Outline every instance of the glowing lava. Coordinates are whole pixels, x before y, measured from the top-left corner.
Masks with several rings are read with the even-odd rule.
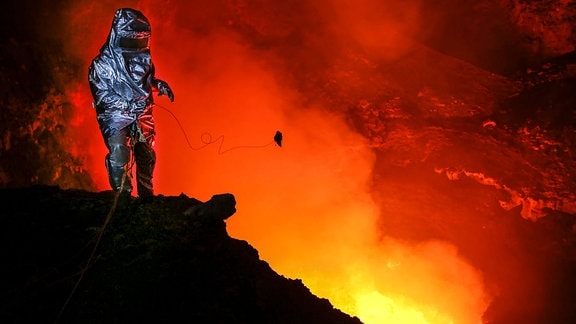
[[[368,188],[375,158],[365,139],[349,128],[341,115],[330,111],[329,105],[303,105],[305,95],[282,85],[283,69],[274,69],[272,57],[252,49],[231,30],[207,26],[215,29],[207,32],[184,28],[186,21],[210,21],[203,15],[219,12],[212,7],[197,11],[201,5],[171,2],[174,7],[169,12],[142,1],[138,6],[150,16],[153,28],[152,49],[159,77],[171,83],[176,99],[172,105],[165,97],[157,98],[156,116],[158,161],[155,176],[156,194],[175,195],[182,193],[205,201],[217,193],[231,192],[236,196],[238,213],[227,222],[230,236],[247,240],[276,271],[288,277],[299,278],[318,296],[328,298],[334,306],[369,323],[479,323],[488,303],[480,274],[460,257],[455,247],[443,242],[403,242],[380,236],[376,221],[386,217],[372,199]],[[88,99],[80,100],[78,128],[85,129],[84,155],[89,157],[87,164],[100,190],[108,190],[104,167],[104,148]],[[90,44],[82,54],[86,66],[104,40],[116,5],[103,4],[89,12],[81,11],[84,19],[75,18],[74,24],[86,21],[101,23],[83,26],[74,48],[86,42],[86,34],[90,34]],[[276,129],[284,133],[283,147],[269,145]],[[205,147],[202,137],[207,134],[220,141]],[[87,82],[84,97],[90,97]],[[89,28],[97,32],[84,33]]]

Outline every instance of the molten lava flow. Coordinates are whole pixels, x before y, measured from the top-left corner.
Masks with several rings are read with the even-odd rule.
[[[181,193],[206,201],[214,194],[229,192],[236,196],[238,213],[227,222],[230,235],[249,241],[276,271],[289,277],[301,278],[314,294],[327,298],[337,307],[367,323],[479,323],[488,303],[480,274],[459,256],[456,248],[444,242],[403,242],[379,236],[375,220],[386,217],[375,204],[368,189],[375,157],[365,139],[350,129],[339,114],[330,111],[330,104],[302,105],[306,95],[280,85],[286,71],[274,66],[272,56],[252,49],[231,30],[220,27],[202,15],[218,13],[220,8],[203,8],[195,2],[172,3],[173,8],[159,10],[143,0],[139,7],[150,16],[153,28],[152,45],[158,76],[171,84],[176,98],[173,104],[164,97],[157,98],[155,113],[157,126],[155,188],[156,194],[177,195]],[[103,162],[105,151],[88,99],[79,100],[85,151],[78,154],[91,158],[86,164],[100,190],[108,189]],[[103,4],[89,12],[81,11],[84,19],[75,17],[75,26],[81,21],[97,22],[79,31],[81,39],[71,40],[83,44],[89,34],[91,43],[82,54],[86,67],[104,41],[115,6]],[[276,130],[281,130],[284,136],[283,147],[269,145]],[[206,24],[201,31],[185,28],[190,21],[200,21]],[[202,136],[209,136],[218,142],[206,146]],[[88,83],[81,96],[89,98]]]

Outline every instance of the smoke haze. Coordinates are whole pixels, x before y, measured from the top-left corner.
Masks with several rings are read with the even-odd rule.
[[[385,61],[403,54],[411,43],[403,37],[419,29],[417,0],[400,6],[391,1],[292,1],[279,3],[271,1],[172,1],[96,1],[73,2],[65,9],[64,36],[68,46],[66,50],[86,68],[106,39],[114,12],[120,6],[140,8],[152,22],[152,53],[158,77],[169,82],[175,94],[175,103],[159,96],[155,110],[157,163],[154,182],[156,194],[171,195],[183,194],[203,200],[228,191],[236,196],[238,213],[226,222],[230,236],[248,241],[277,272],[292,278],[300,278],[315,294],[329,299],[337,308],[359,317],[366,323],[478,323],[489,301],[482,285],[481,274],[460,257],[457,248],[443,241],[411,243],[380,236],[376,223],[387,217],[374,202],[370,190],[375,157],[368,140],[352,129],[340,107],[332,106],[330,99],[340,94],[322,94],[320,89],[310,89],[309,79],[322,79],[324,71],[343,55],[346,43],[353,41]],[[72,125],[78,136],[78,144],[72,150],[85,160],[99,190],[109,190],[104,165],[105,150],[91,106],[86,75],[79,75],[77,84],[70,84],[70,95],[79,111]],[[283,147],[275,145],[272,138],[278,129],[284,136]],[[344,79],[327,81],[346,83]]]

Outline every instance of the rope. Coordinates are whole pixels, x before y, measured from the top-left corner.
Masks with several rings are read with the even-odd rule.
[[[218,149],[218,154],[220,155],[236,149],[243,149],[264,148],[271,145],[275,143],[279,146],[281,146],[282,136],[281,132],[277,131],[272,141],[266,144],[260,145],[248,145],[236,146],[222,151],[224,140],[224,134],[213,140],[213,136],[208,132],[201,133],[200,140],[203,145],[198,147],[194,147],[191,143],[184,128],[179,120],[175,114],[167,108],[161,105],[155,104],[157,106],[163,109],[169,113],[174,119],[178,125],[188,145],[188,147],[194,150],[199,150],[203,149],[209,145],[220,142]]]
[[[98,247],[99,247],[105,230],[111,220],[113,214],[117,206],[119,198],[123,190],[127,175],[133,166],[134,162],[132,159],[130,166],[126,170],[123,175],[121,183],[120,190],[115,193],[113,202],[111,207],[107,215],[103,224],[100,229],[98,234],[96,238],[96,241],[89,257],[85,265],[80,271],[79,277],[59,312],[54,323],[59,323],[65,310],[68,306],[72,298],[79,286],[85,274],[91,265]]]

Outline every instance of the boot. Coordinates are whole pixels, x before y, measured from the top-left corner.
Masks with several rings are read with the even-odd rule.
[[[106,156],[106,167],[108,175],[111,188],[115,191],[123,190],[123,192],[131,193],[132,189],[131,178],[131,174],[126,168],[126,166],[118,166],[110,160],[110,156],[108,153]]]
[[[156,159],[156,155],[153,149],[145,142],[137,142],[134,147],[134,155],[136,166],[136,177],[138,196],[143,198],[150,197],[154,195],[152,179]]]

